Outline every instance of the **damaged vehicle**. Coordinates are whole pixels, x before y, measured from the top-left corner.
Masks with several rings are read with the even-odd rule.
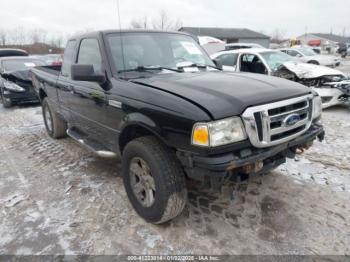
[[[310,64],[302,63],[290,56],[282,52],[276,50],[264,49],[258,48],[260,49],[245,49],[219,52],[210,57],[220,63],[225,71],[238,72],[244,72],[264,74],[283,78],[300,83],[313,89],[319,94],[322,99],[322,106],[325,108],[344,103],[349,100],[349,96],[350,82],[348,77],[338,70],[332,68]]]
[[[47,132],[52,138],[70,137],[101,157],[121,157],[124,186],[130,201],[137,213],[147,221],[156,224],[163,223],[179,215],[186,204],[187,199],[186,178],[198,180],[206,184],[219,185],[229,179],[265,174],[285,162],[287,157],[293,158],[296,153],[310,147],[316,138],[323,139],[324,131],[320,122],[322,107],[320,96],[303,85],[280,78],[254,74],[232,74],[219,70],[193,37],[185,33],[159,31],[115,30],[89,33],[72,38],[67,43],[62,66],[37,67],[33,69],[33,81],[42,103],[43,117]]]
[[[4,107],[8,108],[15,104],[26,103],[38,103],[39,101],[37,94],[33,88],[30,74],[30,69],[36,66],[41,66],[46,64],[40,60],[27,57],[4,57],[0,59],[0,89],[1,99]]]
[[[283,48],[278,50],[298,59],[301,62],[317,65],[327,66],[330,67],[334,67],[339,66],[341,62],[341,58],[331,55],[325,55],[317,54],[312,48],[303,46],[304,47]]]
[[[20,49],[4,48],[0,48],[0,57],[4,57],[21,56],[28,56],[28,53],[24,50]]]

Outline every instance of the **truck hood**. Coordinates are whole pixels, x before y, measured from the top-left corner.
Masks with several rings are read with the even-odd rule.
[[[298,78],[305,79],[311,79],[320,77],[325,76],[331,76],[333,75],[342,76],[346,77],[343,73],[338,70],[323,66],[316,65],[304,63],[294,62],[287,62],[283,64],[287,69],[296,74]]]
[[[270,77],[263,75],[244,73],[206,72],[198,73],[159,74],[149,78],[132,80],[132,82],[161,90],[178,96],[195,104],[200,107],[205,111],[214,119],[218,119],[241,114],[247,107],[264,104],[307,94],[311,92],[309,88],[297,83],[280,78],[274,77]]]

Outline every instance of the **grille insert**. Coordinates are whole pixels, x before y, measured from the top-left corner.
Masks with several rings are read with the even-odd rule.
[[[243,119],[247,133],[252,144],[257,147],[268,147],[288,141],[294,138],[304,132],[310,127],[312,120],[312,95],[304,96],[264,105],[248,108],[243,114]]]

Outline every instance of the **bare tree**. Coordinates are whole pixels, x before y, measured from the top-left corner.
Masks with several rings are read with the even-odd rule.
[[[158,30],[177,30],[182,27],[182,22],[179,18],[175,20],[170,18],[167,13],[165,9],[161,9],[157,17],[152,19],[152,24],[150,25],[146,16],[142,18],[137,19],[137,18],[132,19],[130,23],[130,27],[136,29],[145,29],[150,28]]]
[[[154,29],[163,30],[167,30],[168,27],[170,22],[166,11],[163,9],[159,11],[159,17],[153,20],[153,27]]]
[[[183,26],[183,24],[181,20],[179,19],[177,19],[173,25],[172,30],[177,31]]]
[[[147,29],[148,27],[148,19],[146,16],[141,19],[132,19],[130,24],[131,28],[136,29]]]
[[[12,44],[17,45],[23,45],[27,42],[26,41],[27,36],[25,31],[23,28],[23,27],[17,27],[10,31],[9,32],[9,39]]]
[[[35,29],[29,32],[28,31],[29,43],[35,44],[36,43],[46,43],[47,39],[47,31],[46,31],[43,29]]]
[[[0,32],[0,43],[3,47],[4,46],[7,44],[8,36],[7,32],[3,29],[1,29]]]
[[[281,43],[284,39],[286,34],[286,30],[284,29],[276,28],[272,33],[271,38],[271,42],[274,43]]]

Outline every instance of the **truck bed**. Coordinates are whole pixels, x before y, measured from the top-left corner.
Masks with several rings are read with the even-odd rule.
[[[57,76],[59,75],[61,70],[61,66],[59,65],[55,65],[53,66],[40,66],[35,68],[34,70],[36,70],[43,71],[47,73],[56,75]]]

